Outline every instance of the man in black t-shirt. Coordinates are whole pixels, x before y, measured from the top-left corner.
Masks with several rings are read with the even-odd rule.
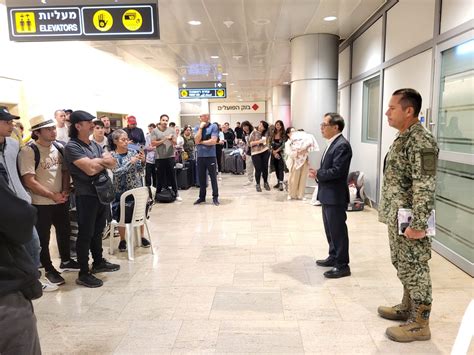
[[[229,126],[229,122],[225,122],[222,127],[223,132],[224,136],[225,144],[224,148],[233,148],[234,143],[235,139],[235,135],[233,131]]]
[[[104,259],[102,255],[102,240],[101,235],[106,223],[107,210],[110,206],[100,202],[95,188],[92,184],[92,177],[104,172],[106,168],[115,168],[116,160],[107,152],[103,152],[101,147],[97,143],[90,141],[89,137],[93,130],[94,125],[92,121],[95,117],[84,111],[74,111],[71,115],[70,140],[65,148],[65,157],[75,188],[78,225],[78,234],[76,246],[77,252],[77,259],[80,266],[80,271],[76,283],[88,287],[99,287],[103,285],[102,281],[91,274],[93,273],[116,271],[120,269],[119,265],[113,264]],[[93,258],[92,273],[89,270],[89,249]]]

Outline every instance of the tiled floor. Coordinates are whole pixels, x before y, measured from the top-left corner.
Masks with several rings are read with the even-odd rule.
[[[100,275],[105,285],[97,290],[76,286],[74,273],[63,274],[67,282],[59,291],[46,294],[35,303],[43,353],[151,354],[156,353],[266,353],[363,354],[386,353],[450,354],[464,311],[473,297],[473,279],[434,252],[431,262],[434,300],[431,320],[432,340],[407,344],[394,343],[384,336],[385,328],[397,323],[377,317],[376,306],[397,304],[401,296],[401,287],[390,261],[385,225],[378,223],[376,211],[369,209],[348,214],[352,276],[337,280],[326,280],[322,275],[325,268],[315,266],[314,259],[326,257],[328,247],[323,230],[320,207],[314,207],[303,201],[288,201],[283,193],[276,191],[257,193],[253,187],[242,187],[245,180],[243,176],[224,175],[220,184],[221,206],[206,205],[192,206],[198,194],[195,188],[181,192],[184,202],[155,206],[152,212],[151,227],[155,256],[147,249],[137,249],[135,262],[127,262],[126,253],[117,253],[110,259],[121,264],[120,272]],[[469,353],[474,353],[472,342]]]

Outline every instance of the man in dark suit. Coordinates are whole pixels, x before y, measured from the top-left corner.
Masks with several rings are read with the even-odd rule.
[[[349,266],[349,244],[347,227],[346,222],[346,211],[349,200],[349,193],[347,181],[352,154],[350,143],[341,135],[345,124],[343,119],[338,113],[326,113],[321,124],[321,130],[323,137],[328,140],[328,144],[321,161],[321,166],[319,170],[310,169],[310,177],[315,178],[318,183],[318,199],[322,205],[322,212],[324,225],[329,247],[329,256],[323,260],[317,260],[316,264],[320,266],[332,267],[332,269],[324,273],[324,276],[328,278],[338,278],[348,276],[351,274]]]

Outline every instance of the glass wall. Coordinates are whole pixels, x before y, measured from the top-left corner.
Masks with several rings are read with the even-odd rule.
[[[446,50],[441,50],[441,59],[438,106],[437,115],[437,137],[440,150],[440,158],[438,163],[436,204],[437,232],[435,239],[452,252],[460,260],[462,265],[470,265],[471,271],[474,260],[474,119],[474,40],[466,41]]]

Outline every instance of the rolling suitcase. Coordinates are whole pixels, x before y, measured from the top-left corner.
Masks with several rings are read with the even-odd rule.
[[[186,167],[182,167],[184,168],[176,168],[177,183],[178,189],[182,190],[186,190],[190,188],[191,186],[189,182],[188,175],[188,168]]]

